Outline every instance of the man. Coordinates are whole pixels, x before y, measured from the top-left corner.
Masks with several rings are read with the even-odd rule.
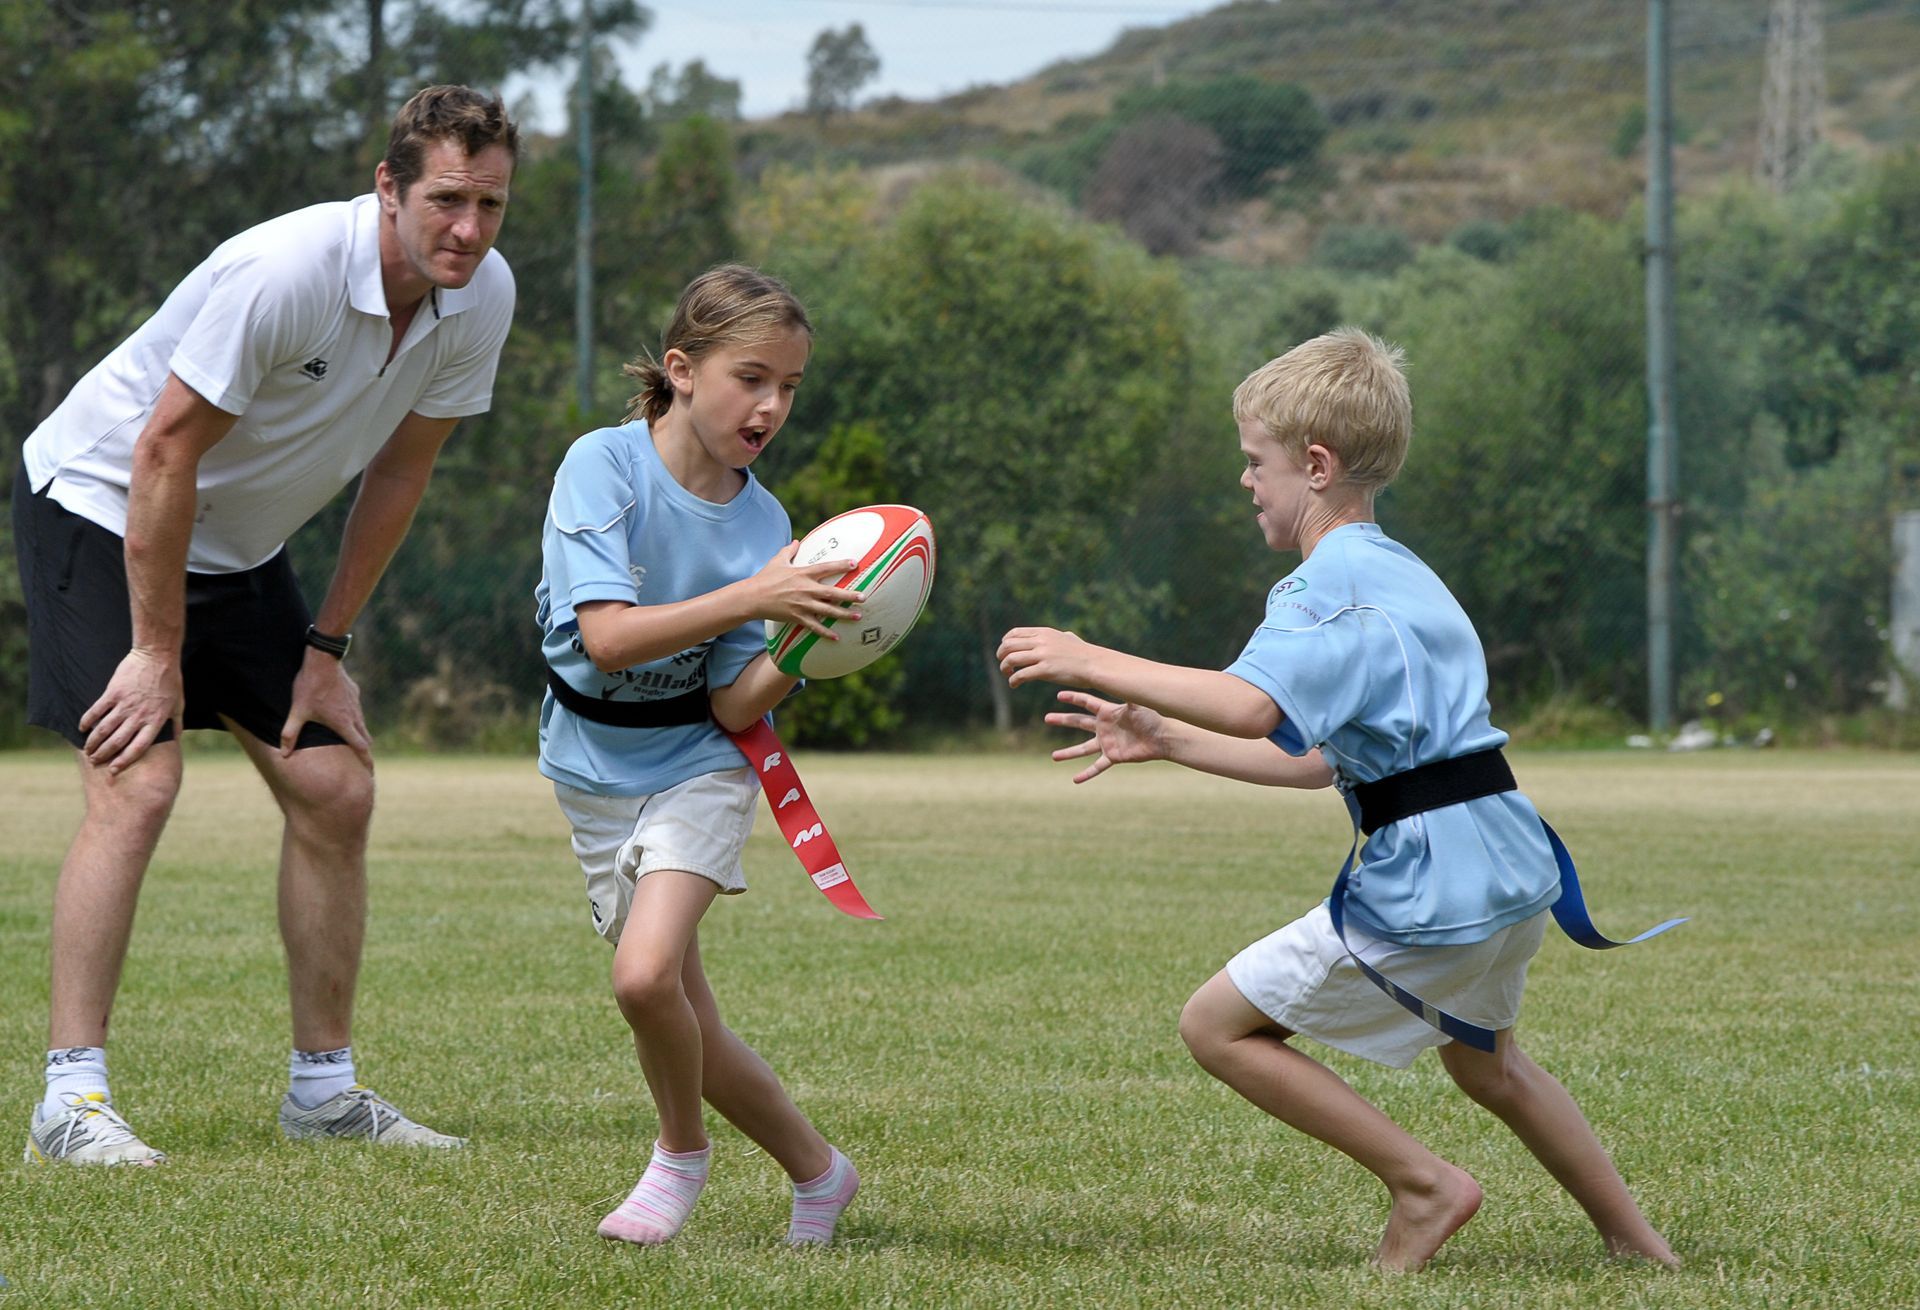
[[[61,867],[53,912],[50,1036],[45,1095],[32,1114],[27,1160],[155,1164],[166,1157],[140,1140],[110,1102],[104,1044],[142,879],[180,785],[182,727],[231,731],[267,783],[286,820],[279,875],[279,919],[288,959],[293,1049],[279,1123],[289,1138],[356,1137],[387,1143],[452,1147],[465,1142],[416,1124],[356,1080],[349,1027],[365,926],[365,853],[374,792],[369,735],[345,661],[353,624],[406,532],[441,446],[461,416],[486,411],[515,296],[511,271],[493,247],[508,201],[518,135],[500,100],[461,86],[423,89],[397,113],[373,194],[285,214],[229,239],[178,286],[155,315],[84,378],[26,442],[12,502],[29,633],[29,721],[59,732],[76,748],[85,797],[85,816]],[[357,474],[362,475],[330,585],[316,613],[307,609],[283,550],[285,540]]]

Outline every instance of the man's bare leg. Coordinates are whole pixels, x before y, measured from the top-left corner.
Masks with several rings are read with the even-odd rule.
[[[49,1048],[104,1046],[144,877],[177,795],[183,771],[177,741],[152,746],[142,759],[118,775],[88,764],[83,753],[76,751],[85,798],[85,815],[62,863],[53,901]]]
[[[86,811],[61,866],[54,897],[51,943],[49,1046],[60,1058],[49,1057],[46,1083],[32,1115],[25,1159],[99,1165],[154,1165],[166,1156],[141,1141],[110,1103],[104,1047],[144,877],[180,786],[181,758],[176,742],[155,746],[117,775],[77,754]]]
[[[364,940],[367,902],[366,851],[374,800],[374,777],[347,746],[314,746],[285,757],[235,724],[228,727],[267,783],[285,819],[279,871],[279,924],[288,959],[293,1046],[300,1051],[330,1051],[350,1045],[353,1007]]]
[[[353,1009],[364,940],[367,903],[366,848],[375,795],[372,772],[348,746],[313,746],[285,757],[230,722],[228,726],[268,785],[284,817],[279,882],[279,923],[287,956],[294,1056],[293,1068],[323,1075],[291,1086],[278,1115],[283,1134],[294,1139],[366,1139],[392,1146],[453,1148],[465,1145],[465,1138],[440,1133],[405,1116],[399,1109],[360,1084],[350,1050]]]

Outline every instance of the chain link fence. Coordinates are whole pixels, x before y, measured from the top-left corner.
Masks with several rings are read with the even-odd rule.
[[[1378,506],[1383,524],[1436,565],[1479,624],[1494,676],[1495,720],[1557,737],[1618,739],[1646,717],[1646,431],[1641,195],[1645,165],[1646,7],[1637,0],[1424,3],[1234,3],[1001,87],[926,104],[822,94],[811,112],[743,122],[736,84],[694,65],[627,87],[606,50],[636,33],[631,6],[605,6],[595,86],[592,398],[574,387],[576,147],[567,137],[527,141],[501,246],[516,270],[521,301],[489,414],[461,424],[401,554],[359,626],[354,659],[377,728],[421,745],[525,748],[542,686],[532,600],[546,490],[569,441],[625,412],[618,364],[653,343],[679,285],[715,260],[745,258],[791,280],[819,327],[816,354],[789,425],[756,470],[805,527],[855,503],[903,499],[928,511],[941,537],[941,576],[923,626],[885,663],[795,699],[785,726],[816,744],[888,745],[1037,721],[1041,695],[1008,696],[988,658],[1000,631],[1017,622],[1050,622],[1160,658],[1219,667],[1234,656],[1287,562],[1264,552],[1247,512],[1228,400],[1240,376],[1307,335],[1355,322],[1408,349],[1418,429],[1407,470]],[[1895,515],[1920,503],[1920,307],[1910,295],[1920,222],[1920,165],[1907,148],[1920,121],[1920,4],[1853,0],[1814,10],[1818,42],[1770,40],[1768,0],[1700,0],[1674,9],[1682,538],[1677,618],[1680,712],[1735,736],[1772,731],[1912,742],[1912,710],[1891,711]],[[295,205],[364,191],[374,155],[368,85],[388,107],[429,79],[493,84],[520,70],[512,50],[364,30],[368,6],[310,1],[216,38],[160,4],[81,24],[14,0],[8,101],[36,111],[0,116],[0,399],[7,469],[33,425],[224,236]],[[0,740],[24,742],[24,632],[9,542],[0,541]],[[344,495],[291,543],[311,596],[324,587],[347,508]],[[1816,56],[1825,89],[1813,125],[1762,121],[1801,102],[1766,90]],[[565,7],[552,4],[540,56],[563,77]],[[1790,178],[1758,156],[1763,138],[1798,143]]]

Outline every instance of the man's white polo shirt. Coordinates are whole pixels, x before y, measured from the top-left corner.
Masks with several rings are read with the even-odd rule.
[[[434,419],[484,413],[514,306],[514,281],[504,258],[492,250],[464,289],[435,289],[419,309],[391,363],[391,326],[381,278],[378,197],[366,194],[351,201],[321,204],[270,220],[229,239],[178,285],[156,314],[84,377],[27,441],[23,451],[30,483],[79,515],[124,536],[133,450],[170,371],[215,407],[241,417],[200,462],[189,571],[218,574],[252,568],[271,558],[291,535],[362,470],[410,412]]]

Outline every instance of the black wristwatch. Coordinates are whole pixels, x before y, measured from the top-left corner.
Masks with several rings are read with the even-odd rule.
[[[304,635],[305,644],[343,661],[352,646],[352,634],[334,635],[322,632],[310,624]]]

